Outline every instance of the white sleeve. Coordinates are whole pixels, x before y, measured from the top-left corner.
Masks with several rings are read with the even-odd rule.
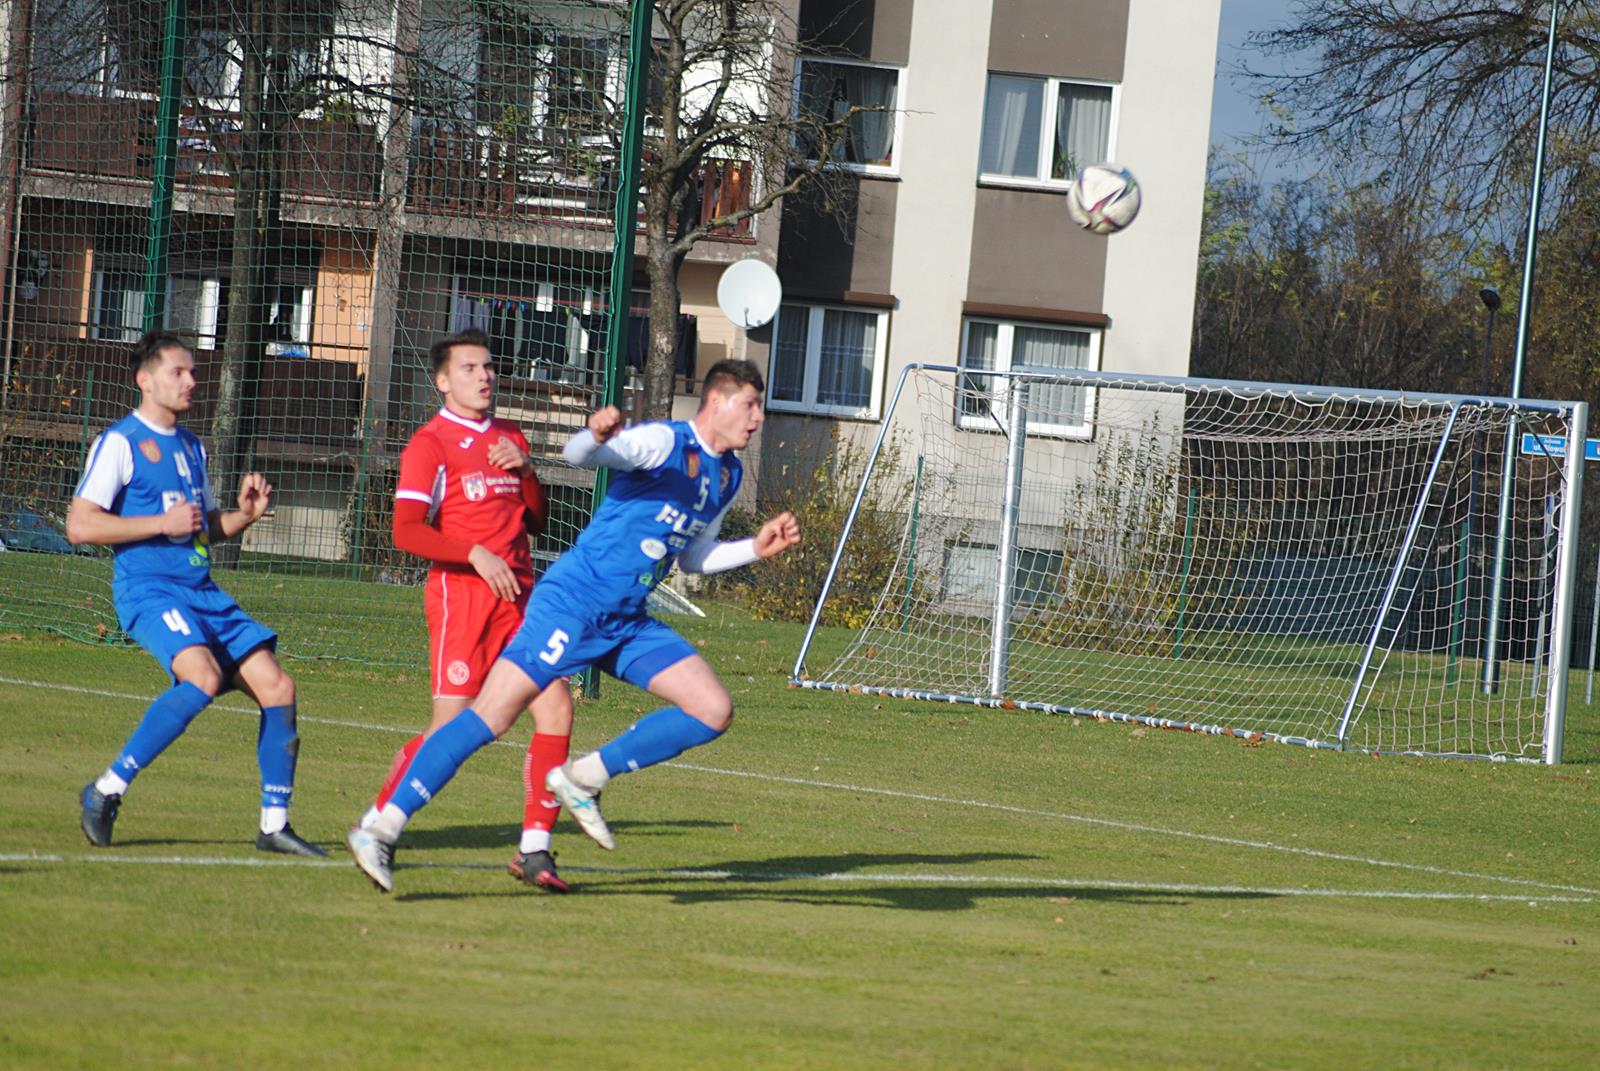
[[[753,537],[733,541],[719,542],[716,537],[729,507],[725,507],[702,532],[693,539],[679,557],[678,564],[685,572],[698,573],[717,573],[746,565],[757,560]]]
[[[662,422],[653,422],[622,429],[603,444],[596,443],[591,432],[586,428],[574,435],[564,447],[563,456],[570,465],[585,468],[605,468],[624,471],[653,469],[661,465],[671,456],[676,437],[669,424]]]
[[[84,474],[74,493],[75,497],[82,497],[107,510],[112,509],[117,497],[132,479],[133,461],[131,443],[122,434],[108,430],[100,435],[91,446]]]

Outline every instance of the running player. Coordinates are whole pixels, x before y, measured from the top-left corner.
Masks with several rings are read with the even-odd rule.
[[[395,756],[390,773],[362,824],[375,821],[425,739],[463,710],[481,687],[491,664],[515,633],[535,578],[528,538],[544,530],[548,514],[547,499],[528,453],[528,443],[514,422],[492,417],[495,379],[487,337],[482,331],[469,330],[440,339],[429,349],[435,384],[444,400],[441,410],[412,436],[401,456],[392,534],[396,547],[431,561],[424,597],[429,630],[432,713],[428,731],[409,740]],[[535,727],[524,765],[524,818],[519,850],[507,867],[513,876],[529,884],[559,892],[569,891],[556,872],[550,848],[551,829],[560,807],[543,784],[549,770],[567,761],[573,711],[570,694],[564,683],[541,693],[533,708]]]
[[[616,407],[598,410],[565,448],[568,462],[587,467],[605,466],[619,473],[595,516],[575,545],[547,571],[528,603],[523,625],[494,665],[474,702],[427,740],[376,821],[351,830],[346,840],[358,866],[382,892],[393,891],[393,850],[408,819],[442,788],[471,754],[507,731],[530,699],[564,677],[592,664],[672,704],[647,715],[592,756],[550,771],[546,784],[591,837],[608,850],[615,844],[596,803],[599,790],[609,777],[651,766],[719,737],[732,722],[732,697],[703,658],[674,631],[645,614],[646,597],[677,563],[690,572],[717,572],[778,554],[800,541],[799,523],[786,511],[767,521],[753,538],[726,542],[716,540],[723,516],[740,489],[742,467],[734,451],[746,446],[763,421],[761,374],[749,361],[722,361],[706,376],[700,409],[692,421],[649,423],[624,430]]]
[[[93,846],[109,846],[122,798],[137,774],[150,765],[224,689],[239,687],[261,707],[258,750],[262,795],[257,849],[304,856],[327,856],[325,850],[298,837],[286,820],[298,755],[294,682],[275,658],[276,635],[251,618],[209,578],[211,542],[237,536],[264,515],[273,489],[259,472],[243,476],[235,509],[221,513],[208,482],[205,451],[197,437],[177,424],[189,407],[195,385],[193,352],[178,336],[152,331],[136,343],[129,362],[141,395],[139,407],[96,438],[69,508],[66,531],[71,542],[114,547],[113,596],[121,627],[163,665],[174,683],[149,706],[119,755],[80,795],[82,831]]]

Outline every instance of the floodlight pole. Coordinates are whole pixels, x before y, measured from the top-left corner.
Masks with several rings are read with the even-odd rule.
[[[1529,329],[1538,229],[1541,214],[1544,161],[1560,0],[1552,0],[1542,87],[1539,119],[1529,201],[1529,210],[1510,394],[1511,399],[1520,399]],[[1485,694],[1492,694],[1498,690],[1501,636],[1501,603],[1504,587],[1506,550],[1512,518],[1512,500],[1517,442],[1517,414],[1513,408],[1510,416],[1502,474],[1500,499],[1484,658],[1482,689]],[[1569,444],[1569,451],[1582,451],[1582,441]]]

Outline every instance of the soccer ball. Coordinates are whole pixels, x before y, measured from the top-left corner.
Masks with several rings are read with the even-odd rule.
[[[1120,231],[1133,222],[1142,203],[1139,183],[1127,169],[1113,163],[1098,163],[1085,166],[1076,175],[1068,191],[1067,205],[1070,216],[1079,226],[1096,234],[1107,235]]]

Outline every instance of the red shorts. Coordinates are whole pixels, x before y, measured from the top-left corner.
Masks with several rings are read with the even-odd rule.
[[[425,611],[429,629],[432,694],[435,698],[472,698],[478,695],[489,669],[521,625],[524,607],[532,590],[530,580],[519,577],[523,589],[514,603],[497,597],[478,575],[434,570],[428,577],[425,593]]]

